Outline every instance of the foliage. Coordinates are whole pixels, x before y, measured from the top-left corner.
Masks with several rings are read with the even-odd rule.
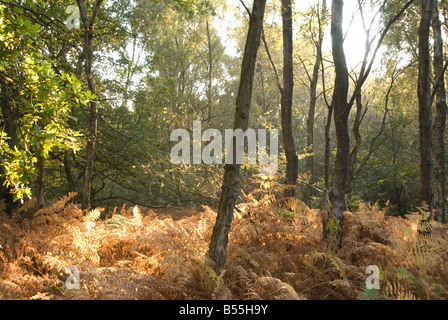
[[[1,5],[0,10],[1,15],[0,34],[1,43],[0,58],[0,72],[2,79],[2,91],[3,99],[9,100],[9,113],[14,114],[16,125],[20,130],[20,144],[10,145],[11,138],[2,130],[1,149],[1,160],[4,171],[3,175],[6,186],[11,188],[15,200],[22,199],[24,195],[32,195],[28,183],[33,180],[35,157],[48,157],[51,151],[69,149],[76,150],[78,146],[76,142],[77,133],[68,126],[67,122],[70,111],[78,103],[95,97],[81,92],[80,83],[68,73],[57,74],[53,69],[52,62],[44,48],[44,42],[39,40],[40,26],[25,16],[7,12],[5,6]],[[3,122],[8,121],[3,111]]]

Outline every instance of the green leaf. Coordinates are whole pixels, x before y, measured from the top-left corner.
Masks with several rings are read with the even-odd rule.
[[[14,12],[19,13],[23,13],[23,8],[18,7],[14,7],[13,10]]]
[[[359,295],[359,300],[378,300],[379,296],[379,290],[372,288],[374,289],[370,289],[364,288]]]
[[[414,281],[418,280],[418,278],[414,276],[411,272],[402,267],[398,267],[395,272],[398,279],[404,279],[408,278]]]
[[[35,132],[39,135],[41,135],[42,134],[41,129],[39,125],[35,125],[34,128]]]

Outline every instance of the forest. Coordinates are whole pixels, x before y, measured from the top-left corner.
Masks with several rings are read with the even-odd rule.
[[[0,0],[0,300],[448,300],[448,243],[446,179],[446,78],[448,63],[448,0]]]

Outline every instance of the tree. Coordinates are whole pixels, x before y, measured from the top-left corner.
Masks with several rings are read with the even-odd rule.
[[[71,74],[63,72],[57,73],[54,69],[55,60],[48,53],[45,38],[45,25],[39,23],[48,22],[48,17],[28,7],[12,2],[7,4],[9,11],[1,4],[0,9],[3,18],[0,27],[1,48],[0,53],[1,62],[0,71],[2,120],[5,130],[2,134],[0,154],[3,184],[7,193],[2,195],[7,201],[8,209],[11,209],[11,200],[22,200],[26,196],[30,197],[32,193],[30,184],[35,181],[36,190],[35,194],[40,207],[45,204],[43,195],[44,169],[44,161],[49,157],[51,152],[59,150],[76,149],[75,139],[78,134],[69,128],[67,119],[71,109],[76,105],[77,101],[84,101],[85,97],[81,92],[79,83]]]
[[[8,138],[7,143],[9,150],[15,150],[15,148],[18,144],[17,130],[16,126],[16,122],[12,114],[12,97],[16,94],[13,94],[14,90],[6,80],[5,78],[1,80],[0,98],[2,118],[2,124],[4,128],[4,132]],[[5,181],[5,170],[2,165],[0,168],[1,179],[0,177],[0,199],[4,199],[7,207],[7,212],[11,213],[13,206],[13,192],[5,185],[8,181]],[[2,135],[3,137],[3,130]]]
[[[93,42],[95,21],[102,4],[103,0],[96,0],[94,8],[90,18],[88,14],[86,4],[84,0],[77,0],[81,19],[84,29],[84,52],[85,56],[84,61],[85,75],[87,79],[88,88],[93,96],[97,96],[97,91],[93,72],[94,50]],[[96,98],[90,100],[89,104],[90,108],[90,128],[87,149],[87,154],[82,192],[82,209],[88,209],[91,205],[91,183],[95,149],[95,145],[97,134],[97,103]]]
[[[307,119],[306,128],[307,141],[306,146],[307,150],[306,165],[306,172],[308,177],[306,187],[305,185],[304,202],[310,207],[314,180],[314,131],[315,117],[317,98],[317,88],[320,68],[322,64],[322,47],[324,35],[324,31],[325,19],[327,8],[326,0],[323,0],[321,12],[320,11],[319,4],[317,8],[317,17],[318,25],[317,23],[318,34],[317,39],[313,39],[316,50],[316,55],[310,83],[310,100]]]
[[[254,75],[257,56],[263,25],[263,21],[266,4],[266,0],[254,0],[252,11],[250,17],[249,26],[243,58],[241,70],[240,83],[236,100],[236,106],[234,122],[234,129],[238,129],[247,130],[249,119]],[[216,265],[216,269],[223,269],[225,265],[227,249],[228,237],[233,218],[234,210],[240,187],[240,165],[234,163],[225,165],[221,196],[216,219],[209,248],[209,252],[210,256]],[[234,139],[233,146],[233,159],[236,159],[236,144]]]
[[[293,44],[292,13],[291,0],[282,0],[282,7],[281,7],[283,27],[283,86],[281,89],[281,108],[282,130],[283,143],[287,162],[286,165],[286,184],[294,186],[296,184],[298,175],[298,159],[295,148],[292,130],[292,106],[294,82],[293,67]],[[289,188],[285,190],[285,196],[294,196],[295,192],[295,188]]]
[[[386,23],[384,27],[379,33],[379,39],[371,53],[371,49],[373,41],[369,39],[370,29],[365,27],[366,35],[365,52],[360,71],[352,94],[350,100],[347,100],[348,96],[348,72],[343,45],[344,37],[342,29],[343,7],[343,1],[334,0],[332,4],[331,33],[333,54],[336,76],[332,102],[334,110],[334,120],[336,132],[336,138],[337,150],[334,164],[332,184],[329,198],[331,203],[330,214],[330,219],[337,219],[337,224],[335,230],[325,231],[330,226],[325,221],[324,225],[324,235],[327,236],[333,232],[339,248],[342,244],[343,228],[343,213],[345,206],[345,199],[350,160],[350,141],[348,129],[348,117],[351,109],[355,102],[360,99],[362,88],[368,77],[371,71],[379,49],[383,42],[386,35],[392,26],[401,16],[414,0],[410,0]],[[362,16],[363,14],[361,3],[359,1],[359,8]],[[387,1],[384,1],[382,8],[386,5]]]
[[[434,93],[436,96],[436,112],[433,127],[433,146],[434,168],[434,212],[436,220],[443,223],[445,222],[445,141],[444,142],[445,133],[447,105],[446,100],[444,69],[443,43],[441,25],[439,17],[438,1],[434,0],[432,15],[432,21],[434,48],[434,77],[435,81]]]
[[[348,80],[348,72],[343,45],[344,41],[344,37],[342,28],[343,24],[343,0],[332,0],[331,25],[331,32],[332,46],[335,70],[335,85],[333,94],[334,121],[336,132],[337,151],[334,166],[332,184],[329,198],[331,203],[330,214],[330,219],[336,218],[338,222],[338,228],[336,238],[338,246],[342,246],[343,213],[345,206],[345,193],[350,147],[348,127],[348,118],[350,111],[350,107],[347,101],[349,83]]]
[[[269,61],[274,72],[276,83],[280,93],[280,102],[282,137],[286,160],[285,184],[288,186],[295,186],[298,176],[298,157],[296,153],[292,125],[292,107],[294,87],[293,58],[293,32],[292,25],[293,21],[292,14],[292,4],[290,0],[282,0],[281,4],[282,26],[283,52],[283,84],[282,84],[264,34],[263,30],[262,37],[264,45]],[[295,193],[294,187],[286,187],[283,193],[287,197],[292,197]]]
[[[433,172],[432,149],[432,128],[431,97],[431,74],[430,65],[431,59],[429,45],[429,40],[433,0],[422,0],[421,13],[418,37],[418,86],[417,91],[419,110],[419,131],[420,153],[420,202],[427,207],[430,216],[424,218],[428,220],[432,218],[433,199],[433,181],[432,176]]]

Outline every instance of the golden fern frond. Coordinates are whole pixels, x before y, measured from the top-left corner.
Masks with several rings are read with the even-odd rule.
[[[82,261],[87,260],[94,264],[99,264],[100,260],[100,258],[96,250],[91,244],[88,239],[85,238],[81,235],[75,235],[72,246],[73,246],[72,255],[81,260]]]
[[[284,205],[285,209],[287,209],[292,212],[297,213],[303,213],[307,214],[311,211],[309,207],[302,201],[300,199],[294,198],[289,198],[285,200]]]
[[[313,251],[306,255],[303,261],[305,269],[309,271],[319,273],[323,272],[327,273],[330,272],[334,272],[338,277],[345,278],[346,274],[346,266],[341,259],[336,256],[322,252]]]
[[[92,210],[87,214],[87,215],[83,217],[83,221],[86,222],[93,222],[99,219],[101,215],[101,214],[104,210],[104,208],[96,208]]]
[[[218,274],[216,272],[212,267],[212,263],[204,257],[200,258],[194,257],[189,258],[193,261],[193,273],[197,284],[199,284],[201,291],[205,293],[209,297],[213,299],[220,299],[224,296],[228,296],[230,295],[229,291],[224,282],[224,277],[225,271]]]
[[[14,209],[12,215],[13,219],[20,221],[22,217],[22,214],[28,213],[30,213],[25,215],[30,216],[36,215],[36,211],[35,213],[37,207],[37,201],[34,197],[24,203],[24,204],[15,210]]]
[[[412,293],[408,291],[407,292],[401,293],[397,296],[397,300],[418,300],[416,296]]]
[[[135,206],[134,207],[132,211],[134,221],[140,224],[142,223],[143,216],[142,215],[139,207],[137,205]]]
[[[124,203],[122,207],[120,210],[119,216],[120,215],[122,216],[126,215],[126,206]]]
[[[77,193],[75,192],[70,192],[69,194],[61,197],[60,198],[49,205],[45,207],[38,210],[34,215],[35,216],[44,215],[48,215],[57,214],[63,211],[63,210],[66,205],[71,199],[77,195]]]
[[[417,240],[418,245],[424,247],[426,250],[435,252],[436,253],[444,253],[448,252],[448,241],[441,237],[441,236],[434,234],[431,234],[427,235],[420,235],[418,238],[418,242]]]
[[[405,288],[403,286],[400,282],[395,281],[389,282],[388,280],[385,291],[387,296],[391,299],[396,300],[417,300],[417,298],[412,292]]]
[[[256,280],[254,287],[257,295],[267,300],[307,300],[298,294],[292,286],[284,282],[277,278],[269,276],[261,277]]]
[[[440,244],[443,243],[443,239],[439,239],[437,236],[429,235],[420,235],[416,244],[411,247],[406,255],[405,266],[409,268],[416,268],[424,275],[427,271],[437,267],[443,260],[443,253],[447,252],[447,248],[443,245]]]

